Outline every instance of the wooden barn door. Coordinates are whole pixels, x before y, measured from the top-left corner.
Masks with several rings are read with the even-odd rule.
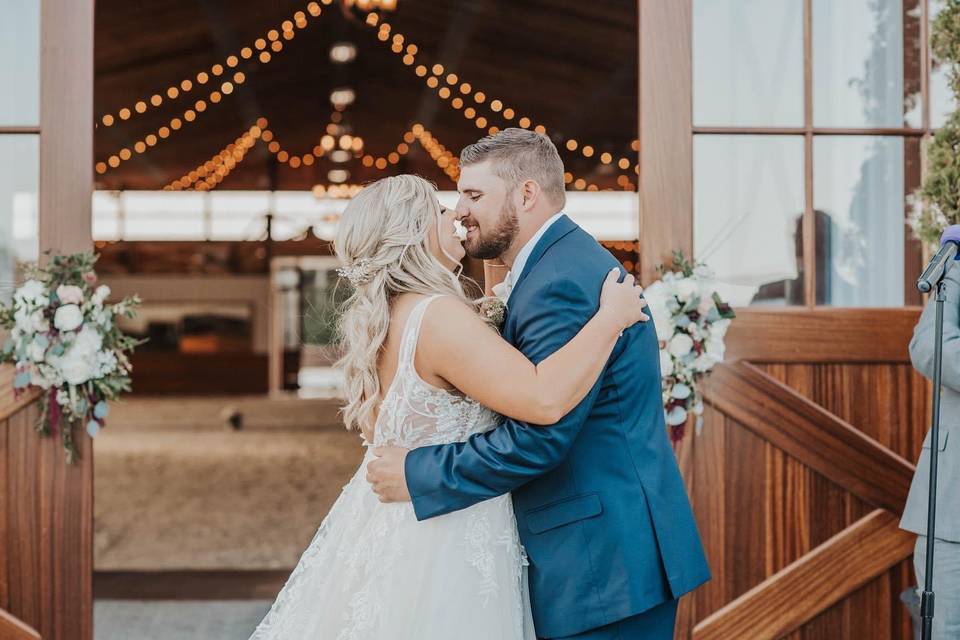
[[[93,446],[85,433],[76,439],[81,461],[67,466],[59,438],[41,438],[33,431],[38,414],[35,393],[12,397],[13,368],[6,364],[0,368],[0,638],[29,639],[88,640],[92,638],[93,498]],[[30,138],[38,152],[35,160],[23,156],[0,159],[17,163],[37,162],[38,241],[41,258],[45,250],[66,253],[91,249],[92,136],[93,118],[93,0],[39,0],[39,111],[32,124],[7,127],[0,121],[0,136]],[[0,87],[0,91],[10,91],[14,101],[38,87]],[[14,27],[20,30],[37,29],[36,19]],[[24,51],[18,61],[24,62],[37,52]]]
[[[804,306],[772,310],[740,309],[727,337],[727,361],[716,369],[707,383],[705,423],[699,435],[690,434],[677,450],[713,573],[712,581],[681,601],[676,638],[704,640],[870,638],[876,640],[910,638],[910,619],[898,595],[915,581],[910,561],[915,538],[897,527],[928,421],[929,385],[910,367],[907,345],[920,308],[844,309],[815,306],[814,278],[806,278]],[[656,266],[669,260],[672,249],[693,255],[693,176],[692,69],[692,0],[639,0],[640,263],[643,284],[657,279]],[[803,222],[804,243],[814,242],[813,209],[808,203]],[[811,166],[805,166],[808,202],[812,199]],[[799,131],[811,149],[813,129]],[[907,243],[908,263],[917,251]],[[804,4],[808,21],[810,2]]]
[[[929,385],[913,371],[906,356],[906,344],[917,316],[915,311],[877,313],[850,310],[784,314],[744,313],[729,337],[733,359],[717,369],[708,382],[706,420],[701,435],[688,444],[685,471],[715,578],[684,603],[685,637],[700,639],[753,638],[909,638],[911,622],[899,594],[915,582],[910,562],[915,537],[897,528],[927,421]]]

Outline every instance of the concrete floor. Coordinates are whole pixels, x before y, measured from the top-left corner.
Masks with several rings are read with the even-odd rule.
[[[271,602],[258,600],[254,601],[146,601],[124,600],[96,600],[94,606],[94,640],[228,640],[246,640],[269,609]]]
[[[225,406],[242,406],[247,418],[241,431],[234,431],[217,422],[218,408],[210,400],[186,402],[176,398],[160,401],[128,401],[96,439],[94,457],[94,564],[97,571],[116,571],[252,569],[292,569],[342,488],[357,469],[363,453],[358,436],[337,425],[320,423],[317,408],[268,400],[224,400]]]

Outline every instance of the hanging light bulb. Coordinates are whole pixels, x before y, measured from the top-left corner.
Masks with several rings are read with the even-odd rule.
[[[355,92],[352,88],[346,87],[337,89],[331,92],[330,99],[331,103],[336,107],[341,109],[353,103],[356,96]]]
[[[348,42],[341,42],[333,45],[330,50],[330,60],[335,63],[342,64],[348,63],[352,61],[356,58],[357,50],[355,44]]]

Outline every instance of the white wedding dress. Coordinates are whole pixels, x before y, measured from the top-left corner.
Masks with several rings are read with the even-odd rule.
[[[343,490],[251,640],[536,640],[528,600],[524,552],[519,541],[510,495],[494,498],[457,512],[417,522],[411,503],[381,504],[365,478],[367,464],[373,457],[369,449],[359,469]],[[497,416],[474,400],[427,384],[415,371],[414,358],[423,313],[436,296],[419,301],[410,314],[402,338],[397,373],[383,400],[375,428],[374,445],[391,444],[410,448],[466,440],[470,435],[496,427]]]

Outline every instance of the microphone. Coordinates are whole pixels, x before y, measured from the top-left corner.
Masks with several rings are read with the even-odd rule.
[[[917,287],[920,292],[925,293],[929,292],[944,278],[946,271],[951,265],[954,260],[959,260],[958,251],[960,247],[960,225],[950,225],[943,232],[940,240],[941,248],[933,257],[917,282]]]

